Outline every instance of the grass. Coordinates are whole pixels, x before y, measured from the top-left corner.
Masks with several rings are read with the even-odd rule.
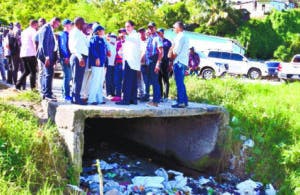
[[[66,183],[70,180],[67,177],[67,172],[69,170],[69,161],[67,158],[66,152],[58,135],[57,131],[53,125],[49,123],[42,125],[39,124],[38,120],[31,111],[23,108],[18,108],[7,103],[7,100],[3,101],[0,101],[0,194],[63,194]],[[31,102],[36,101],[36,102],[40,101],[35,92],[24,92],[26,93],[21,93],[17,96],[8,98],[11,100],[22,101],[26,100]]]
[[[246,173],[255,179],[261,181],[266,184],[271,183],[280,189],[281,194],[300,194],[300,94],[300,83],[293,83],[286,85],[275,85],[256,83],[247,83],[233,79],[218,79],[206,81],[193,77],[188,77],[185,79],[189,100],[191,101],[222,105],[229,111],[231,120],[230,124],[233,132],[233,142],[229,143],[233,154],[234,148],[240,140],[240,136],[243,135],[254,140],[255,146],[249,152],[246,165]],[[176,96],[175,85],[172,80],[171,96]]]

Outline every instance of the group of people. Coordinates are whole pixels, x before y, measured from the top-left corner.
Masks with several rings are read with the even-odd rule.
[[[54,67],[58,61],[62,65],[63,74],[62,94],[64,99],[75,104],[86,105],[92,105],[105,104],[105,99],[113,100],[119,105],[137,104],[138,100],[146,102],[150,106],[157,107],[159,103],[167,100],[169,93],[169,74],[172,69],[176,83],[177,93],[176,104],[171,106],[175,108],[185,108],[188,104],[188,99],[184,82],[185,71],[189,63],[189,42],[184,32],[184,24],[178,20],[173,26],[176,36],[173,43],[164,37],[164,29],[157,29],[156,24],[151,21],[146,28],[135,29],[135,23],[130,20],[125,23],[125,28],[118,29],[118,35],[111,33],[105,34],[105,28],[98,23],[86,23],[82,17],[77,17],[73,21],[66,19],[62,21],[55,16],[48,24],[44,19],[30,20],[29,27],[21,31],[21,27],[13,25],[8,32],[4,33],[2,44],[7,67],[7,78],[2,74],[3,78],[10,84],[14,84],[17,89],[25,88],[26,78],[30,74],[30,86],[32,90],[39,89],[43,98],[52,101],[56,101],[52,88]],[[22,74],[18,79],[17,74],[21,65],[25,67]],[[55,34],[55,29],[59,28],[61,23],[64,30]],[[152,86],[153,98],[150,99],[150,86]],[[104,94],[104,87],[106,91],[106,98]],[[72,81],[72,90],[69,86]]]

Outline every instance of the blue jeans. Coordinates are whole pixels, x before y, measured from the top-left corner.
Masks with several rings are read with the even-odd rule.
[[[72,70],[73,79],[72,94],[72,102],[76,104],[81,104],[82,102],[80,96],[81,89],[83,80],[83,78],[85,70],[86,67],[81,67],[79,64],[79,59],[75,56],[77,55],[72,54],[70,58],[70,63]],[[86,57],[84,57],[85,62],[86,61]]]
[[[54,70],[54,65],[52,62],[47,68],[43,62],[42,66],[43,64],[43,69],[44,71],[42,79],[42,93],[44,97],[52,97],[52,85]]]
[[[68,64],[65,63],[63,59],[60,60],[60,61],[64,75],[63,77],[62,94],[63,98],[71,97],[70,96],[70,83],[72,75],[72,73],[70,63]]]
[[[3,81],[7,81],[6,80],[5,68],[4,59],[0,58],[0,71],[2,78]]]
[[[108,64],[105,78],[106,82],[106,95],[109,96],[109,95],[114,96],[115,94],[114,76],[114,66],[111,66],[109,65]]]
[[[142,65],[141,67],[142,77],[143,75],[143,80],[145,84],[145,93],[144,97],[147,98],[149,98],[150,94],[148,93],[150,93],[150,89],[149,76],[149,66],[145,65]]]
[[[159,74],[154,72],[155,67],[156,65],[156,61],[154,62],[149,64],[149,76],[150,74],[149,80],[149,84],[152,85],[153,89],[153,99],[152,101],[156,103],[159,103],[161,98],[160,90],[159,79]]]
[[[118,64],[117,63],[114,67],[114,78],[115,94],[116,96],[121,97],[122,83],[123,78],[122,63]]]
[[[186,88],[184,83],[185,69],[185,65],[179,62],[178,62],[174,64],[173,69],[176,84],[177,92],[177,103],[180,104],[188,104],[188,99],[186,91]]]

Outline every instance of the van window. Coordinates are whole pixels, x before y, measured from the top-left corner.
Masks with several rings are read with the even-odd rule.
[[[300,56],[296,56],[293,61],[293,62],[298,63],[300,62]]]
[[[222,57],[220,58],[225,59],[230,59],[230,53],[226,52],[222,52]]]
[[[242,56],[238,54],[232,54],[231,57],[232,60],[239,61],[243,61],[243,56]]]
[[[220,52],[214,51],[210,51],[208,55],[208,57],[219,58],[220,58]]]

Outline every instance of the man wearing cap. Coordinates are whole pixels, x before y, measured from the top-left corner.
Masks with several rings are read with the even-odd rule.
[[[72,78],[73,82],[72,89],[72,103],[83,105],[87,103],[80,98],[80,93],[82,85],[85,68],[87,60],[89,43],[87,38],[85,34],[82,32],[84,23],[85,23],[84,19],[81,17],[77,17],[74,21],[74,26],[69,35],[69,48],[71,53],[70,62],[71,67],[72,71]]]
[[[88,61],[89,65],[91,68],[91,81],[89,82],[90,86],[89,87],[88,104],[95,105],[102,104],[106,104],[103,100],[103,85],[105,76],[104,65],[105,67],[106,53],[106,47],[104,39],[102,38],[104,34],[104,29],[103,27],[99,25],[95,25],[93,28],[93,35],[90,40],[89,45],[89,50]]]
[[[184,27],[183,22],[179,21],[174,24],[173,29],[174,27],[174,32],[177,34],[174,40],[174,47],[172,52],[173,60],[174,65],[173,66],[174,75],[176,84],[177,92],[177,103],[171,106],[174,108],[185,108],[188,104],[188,99],[184,82],[185,70],[188,64],[189,41],[184,32]]]
[[[113,96],[115,96],[115,92],[114,77],[115,60],[116,56],[116,38],[117,38],[115,34],[110,33],[107,37],[107,44],[109,44],[110,52],[111,52],[109,57],[108,55],[106,74],[105,80],[106,82],[106,96],[110,99],[112,99]]]
[[[160,65],[163,55],[163,46],[162,41],[158,35],[156,31],[156,25],[153,21],[148,24],[149,36],[147,41],[147,45],[145,55],[146,63],[149,68],[148,76],[149,80],[149,85],[153,85],[153,97],[152,101],[147,103],[147,105],[157,107],[161,97],[160,92],[160,88],[159,83],[158,76],[160,69]],[[149,89],[146,89],[146,91],[145,98],[149,98]],[[146,100],[148,99],[143,99]]]
[[[140,45],[140,39],[138,34],[134,29],[135,25],[133,21],[130,20],[125,23],[125,27],[128,35],[125,37],[125,41],[123,45],[123,62],[125,66],[124,72],[123,93],[124,91],[123,100],[117,103],[115,104],[122,105],[137,104],[137,72],[140,71],[140,62],[141,58]]]
[[[71,53],[70,52],[68,42],[69,44],[69,34],[71,30],[72,26],[71,21],[72,20],[67,19],[63,20],[62,24],[64,28],[62,32],[59,33],[58,38],[59,51],[60,63],[61,64],[64,75],[63,76],[62,95],[62,96],[67,102],[71,101],[70,90],[71,73],[70,60]]]
[[[159,81],[161,93],[162,98],[164,98],[164,101],[167,101],[169,93],[169,61],[168,54],[170,47],[171,49],[172,44],[169,40],[164,37],[164,29],[160,28],[159,30],[158,28],[158,33],[162,40],[163,44],[163,56],[160,67],[159,77]]]
[[[38,41],[39,43],[37,53],[37,58],[41,61],[43,69],[42,86],[42,92],[43,98],[51,101],[56,101],[56,99],[53,95],[52,90],[52,85],[54,70],[54,65],[57,60],[58,43],[55,36],[54,31],[56,29],[60,26],[60,18],[56,17],[55,17],[49,22],[51,23],[46,24],[42,27],[40,32],[38,35]]]
[[[37,67],[36,52],[34,38],[37,31],[38,25],[38,21],[36,20],[30,20],[30,26],[24,30],[21,34],[21,43],[22,43],[20,51],[20,56],[23,61],[25,71],[23,73],[18,81],[17,80],[16,87],[18,89],[20,89],[22,84],[26,82],[26,78],[30,73],[30,85],[32,90],[34,90],[36,86],[36,71]]]

